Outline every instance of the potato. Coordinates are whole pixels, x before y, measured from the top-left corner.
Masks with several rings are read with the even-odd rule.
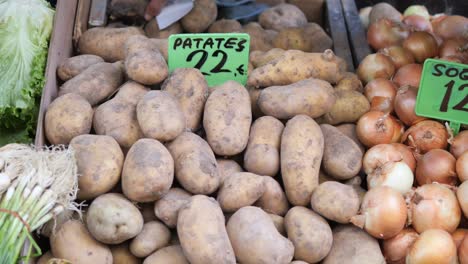
[[[140,139],[131,147],[127,154],[122,171],[122,186],[123,192],[130,200],[138,202],[151,202],[159,199],[168,192],[172,184],[174,176],[174,162],[172,157],[166,147],[158,141],[153,139]]]
[[[270,34],[265,31],[260,24],[259,24],[255,22],[251,22],[243,26],[243,32],[249,34],[250,38],[250,51],[260,50],[261,51],[267,51],[273,48]]]
[[[160,30],[156,21],[156,19],[152,19],[146,24],[144,28],[147,38],[165,39],[169,38],[172,34],[179,34],[183,32],[183,29],[181,23],[177,22],[174,23],[166,28],[162,30]]]
[[[222,184],[227,177],[234,173],[239,172],[243,172],[242,168],[236,161],[227,159],[216,159],[216,161],[218,165],[218,171],[220,179],[220,185],[222,185]]]
[[[183,111],[181,106],[177,99],[168,92],[154,90],[145,94],[142,99],[138,102],[136,110],[137,110],[137,118],[141,129],[145,136],[162,141],[170,141],[174,139],[184,131],[186,123]]]
[[[119,91],[114,98],[98,106],[94,114],[93,126],[96,134],[103,135],[107,135],[113,137],[123,149],[128,149],[139,139],[143,137],[143,134],[138,123],[136,112],[136,106],[138,102],[149,90],[149,89],[135,82],[130,81],[126,83],[119,88]]]
[[[111,249],[113,260],[113,264],[139,264],[143,262],[135,256],[130,252],[128,243],[123,243],[121,244],[112,246],[110,249]]]
[[[330,125],[323,124],[320,125],[324,138],[325,145],[324,150],[322,164],[324,171],[329,175],[338,180],[344,180],[349,179],[357,175],[361,169],[362,165],[363,153],[357,144],[353,140],[342,133],[336,128]]]
[[[78,183],[79,190],[77,198],[81,200],[88,200],[94,198],[111,190],[119,182],[124,160],[124,155],[118,143],[111,136],[91,135],[80,135],[71,140],[70,145],[74,150],[79,174]]]
[[[92,263],[113,264],[113,258],[110,249],[105,245],[95,240],[90,234],[84,225],[80,222],[76,220],[69,220],[60,227],[55,234],[51,235],[50,243],[52,255],[58,258],[66,259],[70,261],[74,264],[87,264]]]
[[[288,121],[282,135],[280,155],[281,159],[281,172],[286,194],[290,203],[294,205],[301,205],[305,206],[309,204],[312,193],[318,185],[318,180],[320,168],[320,164],[323,156],[324,142],[323,136],[319,126],[314,120],[307,116],[303,115],[298,115]]]
[[[297,260],[302,260],[311,263],[316,263],[326,257],[332,246],[333,238],[332,231],[326,220],[319,215],[307,208],[301,206],[297,206],[290,209],[286,215],[284,221],[288,237],[294,245],[295,250],[294,257]]]
[[[289,119],[297,115],[303,114],[315,118],[319,117],[331,110],[335,103],[336,99],[335,92],[332,86],[326,81],[310,78],[289,85],[281,86],[273,86],[263,89],[260,94],[257,103],[264,114],[270,115],[279,119]]]
[[[50,251],[48,251],[44,253],[38,260],[36,264],[48,264],[49,261],[54,258],[54,257]]]
[[[242,26],[237,20],[229,19],[222,19],[215,21],[208,29],[208,33],[227,33],[238,32],[242,32]]]
[[[284,3],[285,4],[280,4],[270,8],[261,13],[259,17],[259,22],[262,27],[266,29],[273,29],[279,31],[282,29],[287,28],[305,26],[303,25],[307,24],[307,19],[304,14],[300,9],[293,5]]]
[[[215,0],[195,0],[193,9],[185,16],[181,19],[181,23],[185,31],[192,33],[202,33],[215,21],[217,17],[218,11]]]
[[[322,23],[322,17],[324,2],[326,1],[322,0],[288,0],[287,2],[290,4],[297,6],[305,15],[308,21],[320,24]]]
[[[362,94],[356,91],[350,91],[340,90],[335,92],[337,97],[335,104],[332,107],[330,111],[320,118],[320,122],[328,124],[334,125],[342,123],[356,123],[362,115],[368,112],[370,108],[370,104],[366,97]]]
[[[251,103],[252,115],[254,119],[265,115],[262,113],[257,103],[258,102],[258,98],[260,94],[261,90],[260,89],[256,89],[252,87],[247,87],[251,101]]]
[[[328,219],[339,223],[346,224],[350,222],[351,217],[357,215],[360,207],[360,202],[358,194],[351,185],[347,185],[334,181],[328,181],[319,185],[314,191],[311,198],[311,205],[313,210]]]
[[[402,14],[396,9],[392,5],[382,2],[384,3],[379,3],[373,6],[370,12],[369,17],[369,24],[372,24],[383,18],[386,18],[392,20],[396,22],[401,22],[402,20]]]
[[[143,227],[143,218],[139,210],[128,200],[120,194],[114,193],[106,193],[96,198],[91,204],[87,212],[87,216],[86,220],[88,229],[95,239],[106,244],[119,244],[138,235],[141,231]]]
[[[274,214],[268,214],[272,220],[276,228],[281,235],[286,236],[286,230],[284,224],[284,218],[281,216]]]
[[[121,62],[111,63],[102,62],[90,66],[78,75],[64,83],[59,89],[59,96],[70,93],[78,94],[87,100],[93,107],[113,94],[122,83],[123,79],[122,65]]]
[[[149,40],[156,46],[163,56],[166,62],[168,61],[168,39],[153,39],[155,38]]]
[[[350,225],[339,225],[333,229],[333,245],[328,255],[321,263],[326,264],[345,263],[350,264],[386,264],[385,260],[380,249],[378,241],[360,228]]]
[[[161,90],[168,92],[175,97],[178,101],[184,114],[187,128],[193,131],[199,129],[201,125],[201,120],[204,108],[204,106],[209,94],[208,85],[200,70],[193,68],[180,68],[174,70],[165,81],[162,85]]]
[[[155,214],[154,207],[154,203],[150,203],[152,202],[148,203],[143,203],[139,204],[141,214],[142,214],[144,222],[145,223],[158,220],[158,219]]]
[[[220,184],[220,179],[215,156],[209,145],[202,138],[195,134],[190,132],[184,132],[168,145],[168,149],[173,157],[175,164],[175,175],[179,183],[188,191],[195,194],[210,194],[216,191]]]
[[[74,137],[85,134],[88,134],[91,130],[93,115],[93,110],[89,102],[79,95],[75,94],[66,94],[55,99],[48,107],[45,114],[44,127],[45,125],[45,134],[47,139],[50,143],[55,145],[60,144],[68,144]]]
[[[176,227],[177,224],[178,212],[181,207],[186,204],[192,195],[186,191],[182,189],[178,188],[171,188],[166,195],[165,195],[155,203],[154,208],[154,214],[163,222],[169,227],[172,228]]]
[[[196,195],[191,198],[189,202],[180,209],[177,224],[177,230],[183,252],[190,264],[220,263],[233,264],[237,262],[226,229],[224,216],[221,209],[216,201],[212,198],[202,195]]]
[[[180,245],[174,245],[166,247],[160,249],[148,257],[144,260],[143,264],[189,264],[189,263],[183,253],[182,249]]]
[[[148,4],[148,0],[111,0],[108,7],[108,11],[112,20],[122,19],[129,20],[141,20],[144,18],[145,10]]]
[[[155,251],[168,245],[171,237],[171,233],[169,229],[162,223],[158,221],[150,221],[152,222],[145,223],[141,232],[131,241],[130,246],[130,250],[132,254],[138,257],[147,257]]]
[[[364,89],[361,81],[358,76],[354,73],[350,72],[345,72],[342,79],[336,84],[335,89],[336,90],[349,90],[356,91],[362,93],[363,93]]]
[[[266,212],[283,216],[285,215],[289,208],[289,206],[287,198],[279,183],[273,178],[267,177],[263,177],[264,184],[265,188],[263,195],[258,199],[255,205],[261,208]]]
[[[285,50],[278,48],[274,48],[270,50],[265,52],[258,50],[251,52],[249,58],[255,68],[260,67],[277,58],[284,54]]]
[[[286,50],[294,49],[309,52],[322,52],[326,50],[332,48],[333,41],[327,34],[318,24],[314,23],[309,23],[303,26],[291,28],[285,28],[280,31],[275,37],[272,42],[275,48],[280,48]]]
[[[249,139],[246,151],[244,155],[244,166],[247,171],[257,174],[262,175],[274,176],[278,173],[280,160],[279,151],[281,136],[284,126],[280,121],[270,116],[265,116],[256,120],[252,125],[249,137]]]
[[[292,243],[278,232],[273,222],[267,213],[257,207],[247,206],[240,209],[232,215],[227,224],[227,231],[236,255],[238,262],[244,264],[253,264],[264,263],[273,264],[288,263],[292,260],[294,252],[294,247]]]
[[[79,39],[78,46],[80,54],[91,54],[99,56],[108,62],[114,62],[125,59],[124,45],[128,38],[135,35],[144,35],[144,32],[141,28],[135,27],[111,28],[107,27],[94,27],[96,28],[91,28],[84,32]]]
[[[247,145],[252,118],[250,98],[246,89],[241,85],[234,81],[227,81],[222,85],[218,86],[209,96],[204,109],[203,125],[206,133],[208,143],[217,155],[226,156],[231,156],[241,153]]]
[[[85,70],[92,65],[103,62],[105,61],[101,57],[94,55],[78,55],[64,60],[57,68],[57,74],[59,78],[63,81],[67,81],[72,78],[76,76]]]
[[[223,211],[228,213],[237,211],[239,209],[245,206],[251,205],[260,198],[263,194],[265,190],[265,185],[263,179],[264,177],[251,173],[245,172],[240,172],[232,174],[226,178],[218,193],[217,199]]]
[[[275,85],[288,85],[309,78],[315,78],[325,80],[332,84],[336,83],[342,79],[342,75],[346,70],[346,64],[344,60],[334,55],[333,51],[327,50],[323,53],[307,53],[296,50],[288,50],[281,56],[260,67],[254,69],[248,78],[247,85],[257,87],[267,87]]]
[[[352,178],[344,182],[345,184],[350,186],[353,187],[359,198],[359,204],[362,204],[363,199],[367,191],[361,187],[362,181],[361,177],[359,175],[357,176]]]
[[[358,145],[362,153],[365,153],[365,149],[364,145],[360,142],[357,136],[356,129],[356,125],[354,124],[344,124],[336,126],[335,126],[338,130],[351,139]]]

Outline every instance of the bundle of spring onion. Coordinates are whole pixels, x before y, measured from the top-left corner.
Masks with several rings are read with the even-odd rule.
[[[77,168],[73,150],[60,146],[45,148],[36,148],[25,145],[15,144],[10,144],[0,148],[0,263],[17,263],[24,243],[28,240],[30,245],[24,257],[26,259],[32,257],[34,252],[41,254],[41,251],[30,234],[65,210],[72,210],[79,211],[74,201],[77,191]]]

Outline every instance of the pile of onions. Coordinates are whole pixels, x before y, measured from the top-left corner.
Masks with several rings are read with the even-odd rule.
[[[370,147],[380,144],[392,143],[395,133],[395,129],[398,129],[396,122],[390,116],[390,115],[383,112],[377,111],[370,111],[360,117],[357,124],[356,129],[357,137],[365,146]]]
[[[468,182],[466,181],[465,181],[458,187],[457,192],[457,198],[461,208],[463,212],[465,217],[467,217],[468,215]]]
[[[425,153],[432,149],[446,149],[448,142],[447,142],[449,135],[446,129],[443,125],[436,121],[430,120],[423,120],[410,127],[403,135],[402,140],[405,144],[416,149],[420,153]]]
[[[376,54],[370,54],[365,57],[360,64],[357,70],[357,74],[361,81],[366,84],[372,80],[378,78],[390,79],[395,72],[395,67],[390,59],[386,56],[377,52]]]
[[[393,104],[396,93],[397,88],[395,84],[390,80],[381,78],[377,78],[369,82],[364,88],[364,94],[371,103],[371,107],[376,110],[380,109],[387,110],[389,113],[393,111]],[[386,112],[385,110],[381,112]]]
[[[457,184],[458,180],[455,170],[456,159],[452,156],[449,152],[442,149],[433,149],[428,152],[418,159],[416,171],[416,180],[419,185],[422,185],[435,182],[454,186]]]
[[[427,118],[416,115],[415,110],[416,101],[417,95],[417,88],[410,86],[402,86],[398,91],[395,98],[394,104],[394,108],[395,112],[398,117],[405,125],[410,126],[414,125],[418,122],[426,119]]]
[[[468,130],[463,130],[465,131],[462,131],[456,136],[451,140],[451,144],[450,151],[453,155],[455,158],[459,158],[464,152],[468,151]]]
[[[398,69],[403,66],[409,64],[415,63],[415,60],[411,52],[400,46],[392,46],[379,50],[379,53],[381,53],[389,57],[392,61],[396,69]]]
[[[407,219],[407,210],[405,201],[402,194],[389,187],[381,186],[369,190],[364,197],[361,207],[361,214],[351,218],[352,223],[364,229],[371,235],[380,239],[387,239],[399,234],[404,227]]]
[[[442,229],[450,233],[456,230],[460,222],[461,216],[461,211],[456,197],[453,191],[443,185],[435,183],[430,184],[426,184],[417,188],[411,202],[412,227],[419,233],[421,233],[430,229]]]
[[[373,49],[378,50],[383,48],[402,44],[405,38],[407,38],[409,34],[409,31],[398,23],[386,18],[383,18],[369,25],[367,35],[367,39],[369,44]]]
[[[461,16],[455,15],[453,16],[446,16],[439,19],[433,22],[433,30],[436,35],[440,36],[444,40],[448,39],[464,37],[462,38],[468,38],[466,35],[468,31],[468,18]]]
[[[468,42],[467,40],[457,39],[448,39],[444,41],[440,47],[439,53],[439,57],[449,59],[457,59],[461,62],[464,63],[468,63]]]
[[[468,180],[468,151],[467,151],[459,157],[456,162],[456,172],[458,176],[459,180],[463,182]]]
[[[433,229],[432,230],[428,230],[420,234],[419,236],[410,248],[409,252],[406,258],[406,264],[432,263],[443,263],[452,264],[458,263],[457,256],[457,249],[455,243],[452,238],[450,234],[443,230]]]
[[[412,31],[421,31],[432,32],[433,30],[432,25],[430,21],[424,17],[419,15],[410,15],[404,17],[403,22],[405,25],[409,26]]]
[[[423,68],[424,67],[420,64],[408,64],[398,69],[393,78],[392,81],[400,87],[403,86],[407,86],[407,85],[415,87],[419,87],[420,82]]]
[[[403,42],[403,47],[411,52],[418,63],[423,63],[425,59],[434,57],[438,56],[438,45],[437,41],[434,36],[427,32],[421,31],[412,32]]]
[[[405,263],[405,259],[408,253],[410,248],[415,241],[419,235],[414,229],[410,228],[405,228],[399,233],[394,237],[383,241],[383,254],[388,264],[396,264]]]

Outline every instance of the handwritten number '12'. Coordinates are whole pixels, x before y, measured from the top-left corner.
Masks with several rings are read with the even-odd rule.
[[[212,53],[213,58],[214,57],[218,57],[221,53],[221,59],[219,63],[209,71],[212,73],[229,72],[231,72],[231,71],[227,69],[222,69],[225,64],[228,56],[227,53],[221,50],[217,50]],[[188,55],[188,56],[186,60],[187,62],[191,62],[197,54],[201,53],[202,54],[200,58],[194,67],[194,68],[201,70],[203,66],[208,58],[208,52],[204,50],[197,50],[192,52]],[[210,75],[209,73],[201,72],[205,75]]]
[[[442,112],[447,112],[450,99],[455,81],[452,80],[445,85],[443,86],[447,88],[447,89],[443,99],[439,110]],[[463,107],[468,104],[468,94],[467,96],[452,108],[455,110],[465,111],[468,112],[468,108]],[[468,85],[468,84],[463,84],[457,89],[460,91],[464,90]]]

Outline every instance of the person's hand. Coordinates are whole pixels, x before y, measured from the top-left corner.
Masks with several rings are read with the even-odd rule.
[[[163,6],[165,5],[166,1],[167,0],[150,0],[146,8],[144,17],[146,20],[150,20],[154,18],[155,16],[159,14]]]

